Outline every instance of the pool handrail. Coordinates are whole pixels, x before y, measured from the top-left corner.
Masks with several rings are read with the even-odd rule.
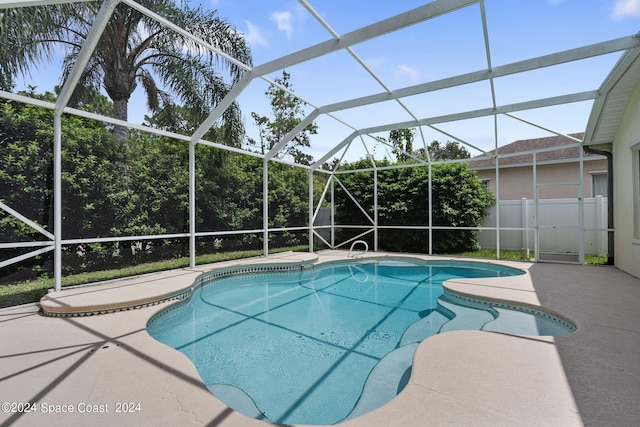
[[[361,256],[367,253],[368,251],[368,245],[366,241],[362,240],[357,240],[353,242],[350,248],[348,256],[350,257]],[[352,255],[353,250],[355,245],[357,244],[360,243],[364,245],[364,252],[356,254],[357,255]]]

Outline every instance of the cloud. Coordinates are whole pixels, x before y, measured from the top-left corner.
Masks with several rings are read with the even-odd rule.
[[[640,0],[615,0],[614,7],[611,16],[612,19],[616,21],[621,20],[627,17],[640,17]]]
[[[293,14],[289,11],[285,11],[281,12],[277,11],[271,15],[270,19],[276,23],[279,30],[285,32],[288,38],[291,38],[293,34],[293,24],[294,18]]]
[[[383,65],[386,61],[386,58],[383,56],[379,56],[377,57],[373,57],[365,59],[365,63],[370,67],[373,69],[378,68]]]
[[[408,79],[411,84],[418,84],[421,80],[421,75],[418,69],[404,64],[401,64],[396,67],[396,76]]]
[[[259,46],[268,47],[269,44],[267,35],[265,35],[261,28],[255,25],[246,19],[245,23],[247,27],[247,31],[244,36],[246,41],[253,46]]]

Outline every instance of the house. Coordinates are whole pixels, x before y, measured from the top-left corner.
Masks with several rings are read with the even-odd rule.
[[[493,229],[500,224],[499,245],[501,249],[516,250],[534,250],[538,260],[580,262],[579,254],[582,248],[585,255],[607,255],[609,244],[607,237],[608,219],[608,163],[605,155],[585,152],[581,144],[583,133],[565,135],[561,135],[516,141],[498,148],[498,179],[496,179],[496,159],[495,150],[470,160],[468,165],[497,197],[501,203],[489,208],[482,224],[484,232],[478,234],[478,242],[484,248],[498,248],[497,236]],[[588,229],[581,239],[577,229]]]
[[[508,200],[533,199],[535,195],[534,176],[539,192],[538,197],[547,199],[570,198],[578,198],[578,188],[576,184],[580,182],[580,164],[579,160],[582,148],[578,142],[583,139],[584,133],[569,134],[576,140],[562,136],[553,136],[533,139],[519,140],[499,148],[499,200]],[[604,155],[588,154],[583,152],[583,197],[607,196],[607,161]],[[495,195],[497,192],[495,149],[480,157],[485,159],[469,160],[469,168],[477,171],[478,176]],[[536,167],[534,172],[534,158],[533,151],[537,151],[535,161]]]
[[[583,144],[591,150],[597,150],[611,159],[611,174],[613,181],[613,193],[609,198],[610,209],[614,231],[610,233],[610,238],[613,242],[614,251],[608,254],[617,268],[640,278],[640,47],[625,52],[598,90],[599,95],[594,102],[583,140]]]

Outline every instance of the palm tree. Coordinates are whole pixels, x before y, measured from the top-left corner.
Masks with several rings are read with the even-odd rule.
[[[242,76],[244,69],[223,57],[216,55],[190,39],[175,32],[125,4],[119,4],[112,15],[82,76],[71,102],[81,97],[83,88],[95,90],[104,89],[114,104],[114,118],[126,120],[130,97],[139,84],[146,91],[148,108],[153,112],[171,109],[175,102],[182,104],[195,117],[204,117],[227,93],[231,85]],[[0,10],[0,72],[7,76],[27,73],[32,65],[37,66],[50,61],[56,56],[60,45],[65,46],[63,81],[69,74],[92,25],[100,2],[66,3],[53,5]],[[173,0],[137,0],[140,4],[184,29],[198,38],[246,64],[251,65],[250,51],[243,37],[228,23],[217,16],[217,12],[186,6],[178,7]],[[223,115],[222,124],[227,130],[222,134],[229,136],[228,144],[238,145],[243,131],[239,108],[235,105]],[[120,143],[126,143],[127,129],[117,125],[114,131]],[[228,73],[226,80],[220,72]]]

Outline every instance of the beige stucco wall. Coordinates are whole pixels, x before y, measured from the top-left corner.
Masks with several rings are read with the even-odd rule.
[[[615,243],[615,266],[635,276],[640,278],[640,231],[637,224],[639,192],[638,161],[638,146],[631,150],[630,146],[640,141],[640,84],[635,90],[615,137],[613,146],[614,158],[614,211]]]
[[[523,198],[534,199],[533,178],[533,169],[531,165],[521,167],[512,167],[500,169],[500,200],[517,200]],[[579,162],[563,163],[537,165],[537,184],[576,183],[580,181]],[[597,160],[585,160],[583,170],[584,179],[583,183],[584,197],[591,197],[591,189],[592,181],[590,172],[607,171],[607,162],[604,158]],[[539,196],[543,198],[578,198],[578,187],[562,187],[541,189]],[[489,189],[496,195],[496,187],[495,170],[477,170],[478,177],[482,179],[489,179]]]

